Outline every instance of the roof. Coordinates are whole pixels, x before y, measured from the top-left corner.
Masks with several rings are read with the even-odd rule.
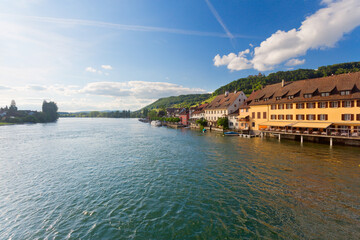
[[[198,114],[203,113],[205,108],[210,104],[206,103],[203,103],[205,104],[202,104],[196,107],[196,111],[195,111],[191,114]]]
[[[239,115],[239,110],[237,110],[232,113],[227,115]]]
[[[247,100],[249,105],[261,105],[268,104],[287,103],[298,102],[321,101],[341,100],[352,99],[360,99],[360,71],[355,73],[350,73],[320,78],[311,79],[288,82],[282,87],[282,83],[278,83],[269,85],[262,89],[252,93]],[[350,89],[351,93],[350,95],[340,95],[339,91],[345,91]],[[303,94],[312,94],[311,98],[305,98]],[[320,93],[330,93],[330,95],[322,97]],[[292,99],[288,99],[287,96],[295,96]],[[278,100],[277,101],[276,97],[284,97]],[[270,99],[263,99],[268,97]]]
[[[230,93],[227,95],[224,94],[216,96],[216,98],[205,108],[208,109],[226,109],[237,99],[240,94],[245,94],[241,91],[234,93]]]

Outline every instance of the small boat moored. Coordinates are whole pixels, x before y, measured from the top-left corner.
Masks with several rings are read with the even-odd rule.
[[[229,132],[224,132],[224,135],[227,136],[239,136],[239,133],[231,131]]]
[[[151,125],[154,126],[162,126],[162,125],[161,121],[157,120],[153,121],[151,121]]]

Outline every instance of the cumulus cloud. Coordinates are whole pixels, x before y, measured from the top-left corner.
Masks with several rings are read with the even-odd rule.
[[[110,65],[101,65],[101,69],[102,68],[106,70],[112,70],[112,66]]]
[[[301,65],[305,63],[305,59],[299,60],[301,59],[292,59],[288,60],[285,64],[287,66],[294,66]]]
[[[87,67],[85,70],[85,71],[93,73],[96,73],[97,71],[97,70],[91,67]]]
[[[246,54],[247,54],[251,53],[249,49],[244,50],[246,51],[239,52],[237,56],[235,53],[231,53],[227,55],[222,56],[222,57],[218,54],[214,57],[213,62],[214,60],[214,65],[218,67],[223,65],[227,65],[227,68],[233,71],[234,70],[242,70],[252,68],[252,65],[250,61],[246,58]]]
[[[184,94],[201,93],[205,93],[206,91],[202,89],[196,88],[187,88],[177,84],[162,82],[156,82],[134,81],[119,83],[121,82],[95,82],[87,84],[84,88],[80,90],[81,93],[85,93],[95,95],[107,96],[114,97],[126,97],[131,96],[135,97],[139,99],[154,99],[171,96]]]
[[[360,1],[356,0],[341,0],[337,1],[323,0],[322,2],[325,6],[312,15],[306,18],[298,29],[293,29],[286,31],[279,30],[265,40],[257,47],[254,50],[252,59],[247,58],[242,55],[238,55],[231,53],[222,57],[215,55],[214,62],[215,66],[227,65],[230,70],[241,70],[251,68],[261,71],[271,70],[277,65],[294,58],[305,55],[308,50],[315,49],[324,49],[333,47],[345,34],[350,32],[360,25]],[[300,63],[301,60],[290,60],[290,63]],[[229,58],[233,60],[221,61],[224,57]]]

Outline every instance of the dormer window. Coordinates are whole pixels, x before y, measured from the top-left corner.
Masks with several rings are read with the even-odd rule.
[[[290,99],[293,99],[294,97],[294,95],[291,95],[286,98]]]
[[[328,92],[323,92],[322,94],[321,92],[321,97],[325,97],[330,95],[330,93]]]
[[[304,94],[304,98],[311,98],[312,96],[312,94]]]
[[[264,101],[268,101],[269,98],[264,98]]]
[[[347,91],[340,91],[340,95],[342,96],[346,95],[350,95],[350,90],[345,90]]]
[[[281,100],[281,97],[279,96],[280,97],[276,97],[276,100]]]
[[[258,102],[259,100],[260,99],[255,99],[255,102]]]

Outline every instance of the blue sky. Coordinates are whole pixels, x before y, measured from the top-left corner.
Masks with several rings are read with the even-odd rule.
[[[183,94],[212,92],[219,87],[236,79],[261,72],[267,74],[281,70],[304,68],[315,68],[319,66],[352,61],[359,61],[360,49],[360,4],[358,0],[321,1],[307,0],[298,1],[268,0],[180,0],[140,0],[96,1],[0,0],[0,106],[9,105],[11,99],[15,99],[20,109],[39,109],[43,100],[52,100],[58,103],[60,111],[138,109],[161,97]]]

